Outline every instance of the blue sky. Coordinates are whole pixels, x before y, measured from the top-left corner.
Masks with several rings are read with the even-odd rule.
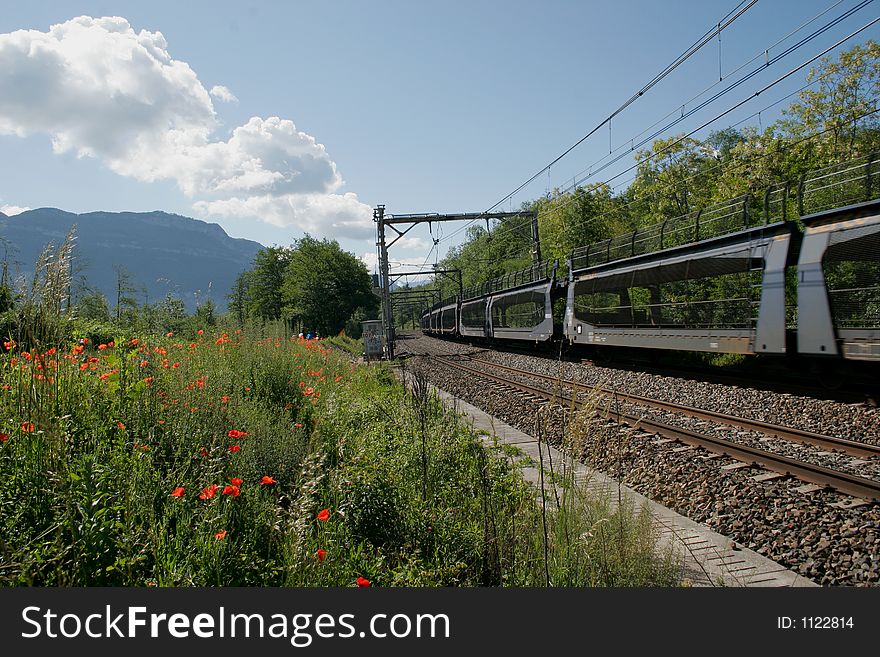
[[[738,5],[738,0],[659,2],[376,1],[250,2],[68,2],[4,2],[0,18],[0,208],[58,207],[75,212],[164,210],[219,223],[229,234],[271,244],[289,244],[304,233],[333,238],[371,264],[375,250],[369,211],[381,202],[389,213],[485,211],[585,134]],[[735,70],[772,45],[771,58],[857,4],[859,0],[760,0],[721,33],[719,90],[761,63]],[[716,38],[612,122],[611,148],[623,147],[641,132],[719,81],[719,43]],[[873,2],[668,133],[689,131],[879,16]],[[606,127],[499,209],[510,209],[555,187],[565,187],[609,152],[609,133]],[[759,119],[747,117],[804,85],[805,69],[695,136],[733,124],[757,125]],[[394,262],[434,262],[426,229],[391,254]],[[634,163],[629,155],[589,182],[604,180]],[[877,24],[843,45],[844,49],[880,36]],[[763,124],[775,119],[788,101],[762,111]],[[823,15],[778,45],[773,44],[824,11]],[[460,237],[439,244],[441,257]],[[132,58],[129,44],[145,50]]]

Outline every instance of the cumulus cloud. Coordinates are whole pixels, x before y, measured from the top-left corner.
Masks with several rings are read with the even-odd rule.
[[[172,58],[162,32],[135,31],[123,17],[80,17],[50,27],[49,31],[21,30],[0,36],[0,134],[49,134],[56,153],[75,152],[78,156],[100,158],[114,173],[148,182],[172,179],[187,196],[194,197],[194,209],[201,213],[258,219],[277,226],[297,227],[319,235],[367,236],[371,209],[350,193],[338,194],[343,182],[324,146],[287,119],[253,117],[223,140],[215,135],[219,125],[211,97],[227,102],[238,100],[226,86],[216,85],[208,92],[188,64]]]
[[[0,206],[0,213],[10,216],[16,215],[29,210],[32,208],[19,206],[9,204],[5,204]]]
[[[210,90],[210,95],[224,102],[237,103],[239,99],[228,88],[222,85],[214,85]]]

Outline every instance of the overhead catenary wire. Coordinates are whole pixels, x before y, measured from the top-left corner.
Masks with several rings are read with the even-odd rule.
[[[487,209],[481,214],[487,214],[512,197],[546,172],[551,167],[562,159],[636,101],[665,78],[707,44],[711,42],[717,33],[726,28],[757,3],[757,0],[743,0],[718,23],[713,25],[687,49],[660,72],[597,125],[550,162],[517,187]],[[469,220],[465,226],[448,235],[446,239],[450,239],[479,219]]]
[[[707,107],[714,102],[756,75],[768,68],[812,41],[853,14],[857,11],[865,7],[873,2],[873,0],[862,0],[859,4],[855,5],[822,26],[782,52],[772,58],[768,58],[762,66],[752,71],[741,78],[735,81],[708,99],[698,105],[687,112],[682,112],[681,116],[646,138],[641,140],[638,145],[634,145],[625,153],[613,158],[597,169],[591,172],[586,178],[582,178],[571,185],[568,189],[572,189],[581,185],[588,179],[605,170],[625,157],[636,148],[644,145],[667,130],[680,123],[694,114],[698,111]],[[812,23],[817,18],[823,15],[841,3],[838,2],[805,23],[800,27],[794,30],[787,36],[764,50],[767,52],[776,45],[783,42],[786,38],[798,32],[803,27]],[[817,58],[822,56],[856,34],[871,26],[873,22],[862,28],[845,38],[822,53],[815,58],[800,66],[797,70],[799,70],[813,61]],[[471,222],[449,235],[446,239],[448,239],[468,228]],[[750,61],[736,69],[736,71],[741,70],[750,63],[754,62],[755,56]],[[519,188],[506,197],[502,201],[506,199],[522,189],[526,185],[521,185]],[[639,162],[637,161],[636,165],[625,170],[622,173],[629,171],[638,166]],[[687,137],[706,126],[704,125],[688,134]],[[778,80],[767,87],[773,86],[782,80]],[[791,75],[794,72],[789,72],[783,79]],[[714,88],[718,83],[714,83],[709,89]],[[756,96],[766,89],[755,93]],[[697,97],[706,92],[704,91],[697,95]],[[741,103],[730,111],[745,103]],[[720,118],[716,117],[710,123]],[[639,136],[643,135],[647,130],[642,132]],[[559,158],[550,164],[555,164]],[[716,28],[712,27],[713,34]],[[602,158],[603,160],[608,157],[607,155]],[[608,184],[604,182],[596,184]],[[490,212],[491,208],[485,212]]]
[[[834,3],[798,26],[772,44],[762,49],[750,59],[744,62],[723,77],[728,78],[736,74],[760,58],[765,57],[765,68],[769,66],[769,52],[776,47],[811,24],[842,3],[845,0],[838,0]],[[680,105],[676,105],[674,109],[639,133],[623,141],[613,152],[621,151],[628,148],[630,152],[635,150],[633,144],[635,139],[639,139],[645,134],[673,116],[682,108],[689,105],[696,100],[719,85],[721,80],[712,82],[713,83]],[[610,154],[604,154],[600,159],[583,168],[572,177],[578,179],[588,172],[592,172],[593,167],[598,166],[608,158]]]
[[[770,83],[696,128],[685,134],[658,151],[636,161],[636,163],[613,176],[599,183],[595,183],[596,186],[608,185],[621,176],[637,168],[642,164],[658,157],[669,151],[687,138],[747,103],[817,60],[855,36],[879,22],[880,18],[876,18],[838,41],[821,52],[813,56]],[[627,155],[623,154],[615,158],[596,171],[592,175],[607,168]],[[824,28],[797,44],[797,48],[802,46],[826,30]],[[586,181],[582,180],[569,187],[566,191],[576,188]],[[859,5],[860,9],[874,0],[868,0]],[[793,46],[783,54],[789,54],[795,51]],[[739,86],[739,80],[730,87]],[[715,96],[720,98],[721,92]],[[649,140],[644,140],[640,145],[645,143]],[[780,54],[775,60],[779,61]]]

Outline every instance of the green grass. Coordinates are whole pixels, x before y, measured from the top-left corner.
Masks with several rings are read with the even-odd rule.
[[[550,583],[556,585],[666,585],[674,582],[674,564],[653,554],[654,539],[649,521],[631,510],[612,512],[601,501],[585,499],[574,487],[564,504],[548,509],[522,480],[513,459],[501,449],[484,449],[475,435],[428,394],[407,391],[384,364],[361,368],[319,343],[230,332],[179,341],[174,337],[117,336],[112,348],[73,344],[31,355],[13,347],[0,358],[0,448],[0,584],[9,585],[88,586],[352,586],[363,576],[375,586],[532,586]],[[546,541],[542,528],[542,510],[551,518]],[[215,494],[198,496],[216,484]]]

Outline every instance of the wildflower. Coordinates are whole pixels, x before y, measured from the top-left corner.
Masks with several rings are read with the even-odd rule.
[[[302,428],[303,425],[300,423],[295,423],[295,428]]]
[[[209,455],[208,451],[206,448],[202,447],[200,450],[199,455],[202,457],[208,457]]]
[[[221,540],[225,538],[227,534],[227,530],[222,530],[214,534],[214,538],[217,540]]]
[[[147,367],[149,363],[147,360],[144,360],[139,363],[140,367]]]
[[[0,433],[0,443],[7,441],[9,439],[9,435],[5,433]]]
[[[148,385],[149,385],[153,382],[154,378],[155,377],[146,377],[143,381]]]
[[[197,331],[198,335],[203,335],[204,333],[205,332],[201,329],[200,329]]]
[[[219,486],[216,484],[212,484],[209,486],[205,487],[199,495],[199,499],[204,500],[210,499],[214,497]]]
[[[322,549],[318,549],[316,553],[316,555],[319,561],[322,562],[325,560],[326,556],[326,550]]]
[[[327,521],[329,518],[329,509],[324,508],[326,509],[321,510],[317,515],[317,520],[322,521]]]
[[[117,421],[117,425],[119,429],[124,430],[126,427],[126,425],[121,421]]]
[[[180,364],[179,362],[175,362],[172,364],[172,368],[177,369],[175,368],[179,368]],[[200,387],[202,387],[201,384]]]
[[[89,339],[87,338],[82,338],[80,341],[81,345],[85,345],[89,344]]]
[[[51,347],[46,353],[47,356],[51,356],[55,354],[57,351],[58,350],[54,347]]]
[[[8,351],[12,351],[15,347],[17,343],[13,340],[8,340],[10,341],[4,341],[3,344],[6,350]]]
[[[99,350],[103,351],[107,349],[108,347],[108,345],[103,343],[101,343],[98,348]]]
[[[138,338],[134,338],[130,341],[130,345],[132,346],[136,346],[139,342],[139,340]]]
[[[313,394],[314,392],[314,388],[310,386],[308,386],[304,389],[303,393],[305,396],[309,396]]]
[[[174,333],[171,331],[166,333],[166,337],[173,337]]]
[[[185,491],[184,487],[177,487],[172,491],[171,496],[174,497],[179,498],[184,496]]]
[[[241,450],[241,447],[238,445],[233,445],[228,448],[231,453],[235,453]]]
[[[82,371],[89,369],[89,364],[87,363],[82,363],[79,369]]]
[[[26,421],[21,423],[20,427],[22,431],[28,433],[32,433],[35,429],[34,424],[31,422]]]
[[[221,398],[221,402],[224,404],[228,403],[230,398],[228,395],[223,395]]]
[[[235,497],[239,496],[240,492],[239,486],[235,485],[228,485],[223,488],[222,495],[231,495]]]
[[[342,380],[343,377],[344,376],[340,375],[335,378],[335,382],[337,382],[337,383],[341,380]]]
[[[371,587],[371,583],[368,579],[359,576],[357,579],[357,588]]]
[[[239,487],[243,484],[243,480],[239,478],[232,478],[231,477],[230,482],[233,486]]]
[[[84,346],[80,345],[74,345],[72,349],[72,352],[77,355],[82,354],[84,350]]]
[[[248,432],[233,429],[228,432],[227,436],[233,439],[237,439],[249,435]]]
[[[263,476],[261,480],[260,485],[272,485],[277,483],[277,482],[273,477],[269,476]]]

